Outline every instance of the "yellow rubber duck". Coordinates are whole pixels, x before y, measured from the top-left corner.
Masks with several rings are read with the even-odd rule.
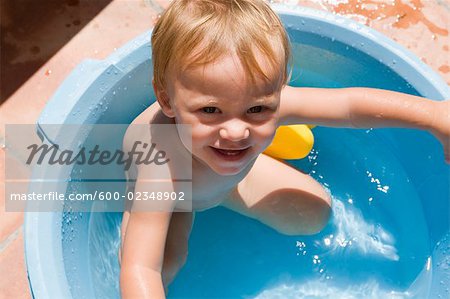
[[[275,158],[282,159],[300,159],[306,157],[310,152],[314,144],[314,136],[311,130],[314,126],[312,125],[299,124],[297,125],[279,126],[272,142],[263,153]]]

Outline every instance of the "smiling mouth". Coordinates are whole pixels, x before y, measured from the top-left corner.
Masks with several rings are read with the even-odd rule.
[[[221,157],[228,160],[238,160],[244,156],[246,152],[251,148],[249,147],[242,149],[221,149],[213,147],[211,147],[216,154]]]

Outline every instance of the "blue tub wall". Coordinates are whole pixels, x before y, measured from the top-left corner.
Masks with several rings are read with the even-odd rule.
[[[154,100],[154,94],[151,85],[151,50],[149,41],[151,35],[151,31],[140,36],[115,52],[109,57],[103,61],[85,60],[75,68],[58,89],[43,111],[38,121],[38,125],[53,124],[92,124],[105,123],[102,117],[107,115],[106,123],[128,124]],[[57,136],[47,136],[50,140]]]
[[[425,96],[438,101],[450,97],[450,93],[445,83],[425,65],[407,51],[374,31],[346,19],[313,10],[275,6],[281,14],[293,44],[295,65],[291,84],[298,86],[312,86],[331,87],[362,86],[390,89]],[[150,32],[140,36],[115,52],[103,61],[88,60],[79,65],[64,82],[47,105],[38,121],[38,129],[49,144],[61,138],[62,132],[57,130],[45,131],[46,124],[128,124],[155,100],[151,85]],[[87,233],[93,213],[74,214],[67,206],[64,213],[31,213],[26,215],[25,232],[27,262],[31,285],[36,298],[68,298],[66,287],[70,284],[73,298],[91,298],[94,293],[89,260],[86,255],[92,244],[100,251],[102,246],[111,246],[113,241],[102,244],[89,238]],[[395,130],[383,129],[377,130],[376,137],[386,143],[387,150],[398,153],[398,159],[412,180],[420,195],[430,238],[429,248],[434,248],[448,231],[450,170],[444,163],[440,145],[429,133],[410,130]],[[65,283],[57,285],[48,280],[44,274],[49,264],[53,270],[66,278]],[[42,252],[36,252],[35,246],[48,246],[59,252],[55,255],[61,257],[55,262]],[[118,218],[113,215],[106,215],[96,225],[115,225]],[[76,141],[84,143],[89,136],[88,132]],[[111,270],[109,265],[102,265],[106,272]],[[62,230],[69,233],[59,239]],[[104,296],[117,293],[116,289]],[[47,239],[49,234],[57,238]],[[95,212],[95,218],[102,217]],[[427,146],[417,146],[418,142]]]
[[[60,131],[60,127],[52,124],[99,124],[104,123],[129,124],[141,112],[150,105],[154,97],[150,82],[151,56],[149,40],[152,32],[147,32],[118,50],[104,61],[87,60],[78,65],[58,89],[43,111],[37,123],[37,130],[44,142],[51,145],[56,140],[66,140],[65,133]],[[28,267],[29,278],[35,298],[69,298],[69,285],[73,298],[94,298],[92,282],[90,275],[89,261],[84,253],[89,252],[87,234],[81,233],[88,230],[91,213],[72,213],[70,206],[66,206],[63,213],[27,213],[25,221],[25,231],[28,232],[25,241],[27,265],[33,264],[38,266]],[[74,138],[73,144],[68,141],[68,147],[84,144],[91,133],[87,131]],[[83,187],[62,182],[58,185],[61,191]],[[30,190],[43,190],[36,184],[30,184]],[[37,228],[46,232],[39,237],[33,230]],[[77,169],[73,169],[70,174],[61,174],[62,179],[68,177],[73,173],[77,173]],[[44,174],[34,173],[34,177],[41,178]],[[45,253],[54,251],[49,260]],[[48,231],[53,238],[47,240]],[[56,275],[53,280],[48,273]],[[36,252],[35,245],[42,249]],[[59,279],[59,284],[52,284]]]

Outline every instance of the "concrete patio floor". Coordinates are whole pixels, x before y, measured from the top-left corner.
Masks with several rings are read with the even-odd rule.
[[[76,65],[86,58],[103,59],[126,42],[152,27],[158,16],[169,1],[165,0],[115,0],[111,1],[69,0],[63,2],[62,6],[52,7],[54,14],[46,14],[42,17],[24,24],[14,23],[14,19],[8,16],[8,11],[2,11],[2,63],[1,86],[3,103],[0,107],[0,298],[31,298],[24,259],[23,238],[23,212],[5,212],[4,136],[5,124],[31,124],[35,123],[42,109],[60,84]],[[344,15],[375,29],[401,44],[419,57],[441,76],[450,86],[450,57],[449,53],[450,39],[450,0],[349,0],[345,1],[329,0],[287,0],[274,2],[284,2],[293,5],[302,5]]]

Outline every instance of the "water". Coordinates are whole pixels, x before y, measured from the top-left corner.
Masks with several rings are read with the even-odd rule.
[[[331,192],[333,199],[333,215],[328,225],[320,234],[313,236],[284,236],[258,222],[220,207],[197,214],[190,242],[188,262],[170,287],[169,297],[207,298],[216,296],[238,298],[328,298],[333,293],[335,298],[420,298],[428,291],[430,272],[425,269],[430,254],[427,231],[419,197],[415,187],[392,150],[375,131],[315,128],[316,143],[313,153],[305,159],[291,162],[294,166],[309,173]],[[96,294],[100,298],[119,298],[117,250],[119,245],[120,214],[93,213],[91,217],[89,231],[90,269]]]
[[[208,298],[212,297],[249,298],[426,298],[431,284],[430,259],[432,250],[429,246],[432,236],[428,236],[421,199],[428,198],[432,209],[434,198],[440,198],[447,187],[445,172],[439,145],[428,133],[409,130],[356,130],[321,128],[313,129],[316,141],[313,152],[306,159],[290,162],[293,166],[311,175],[330,191],[333,198],[333,215],[325,229],[319,234],[312,236],[285,236],[258,222],[220,207],[197,214],[189,245],[188,261],[169,289],[169,298]],[[313,34],[291,32],[291,40],[302,40],[302,45],[294,44],[295,67],[292,77],[292,85],[329,87],[364,86],[384,88],[416,94],[415,90],[393,70],[365,54],[333,40],[328,43]],[[87,270],[97,298],[119,298],[117,250],[120,242],[121,213],[92,213],[89,217]]]

